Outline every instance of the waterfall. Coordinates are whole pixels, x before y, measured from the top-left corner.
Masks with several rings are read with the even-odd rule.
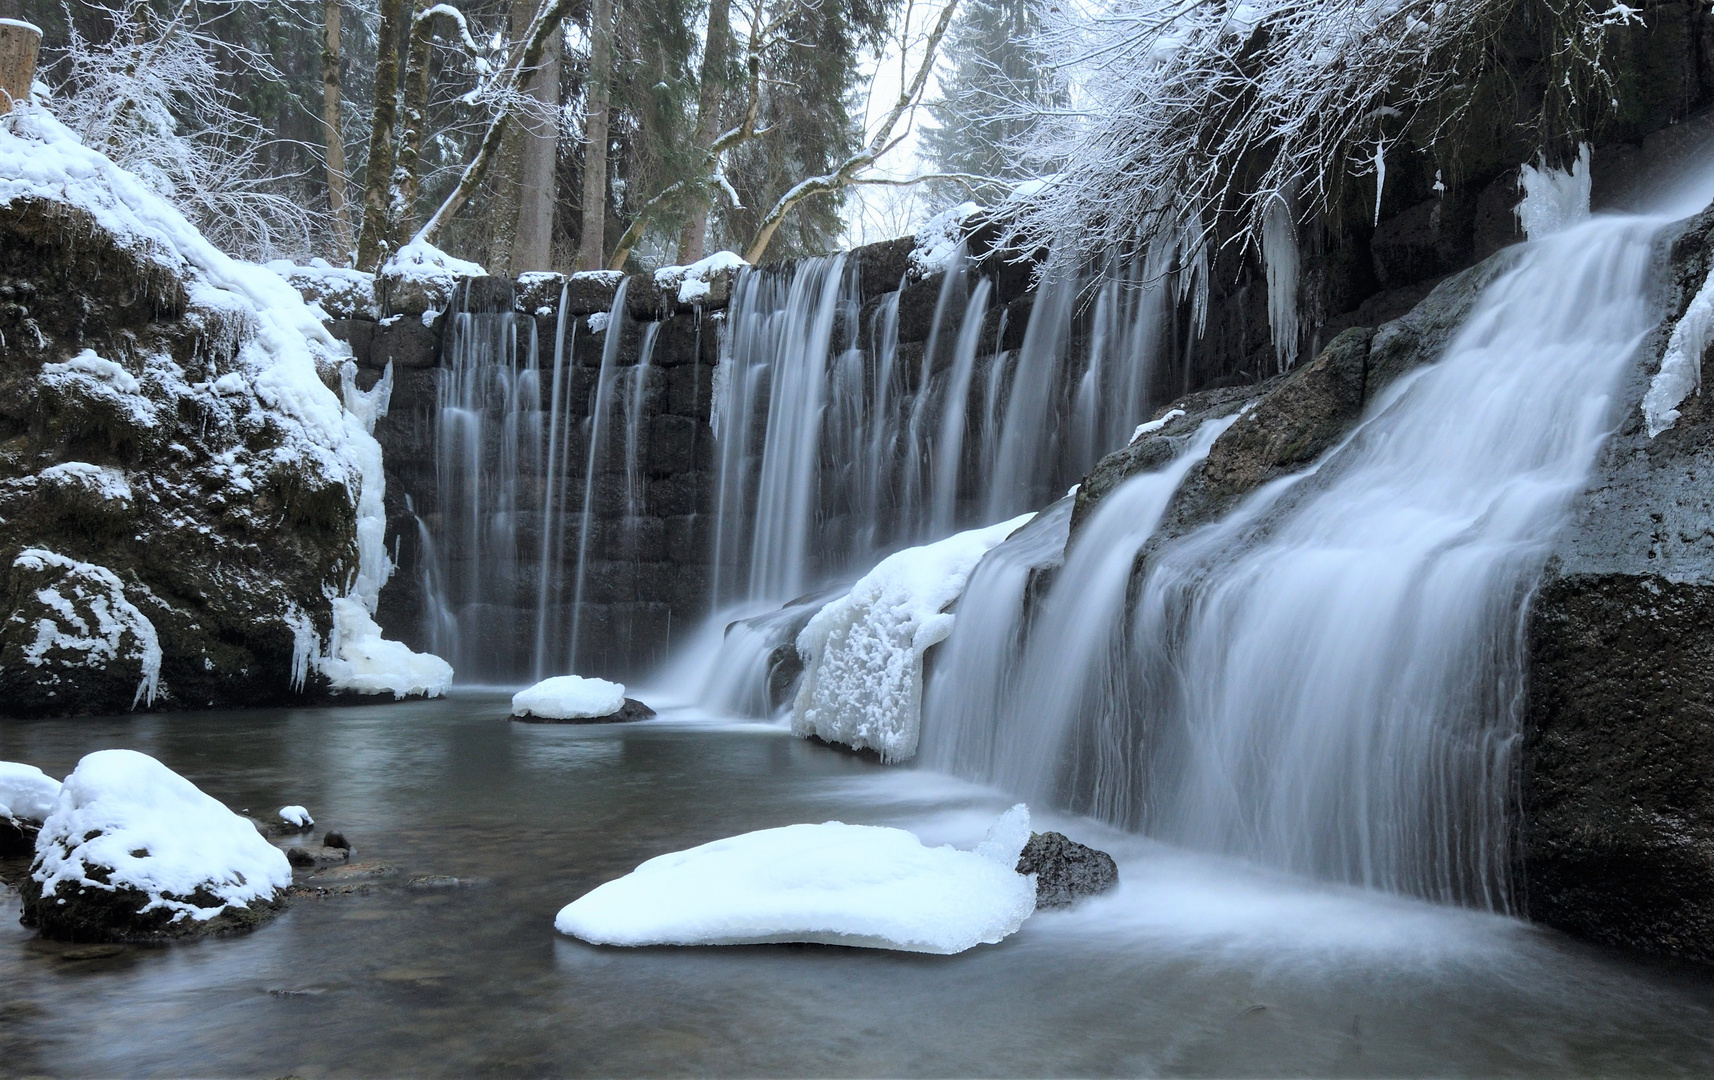
[[[1062,274],[1041,289],[1017,353],[999,351],[1006,318],[993,319],[994,284],[959,249],[936,285],[935,313],[922,346],[899,342],[899,293],[866,298],[842,256],[804,260],[791,269],[746,271],[734,290],[716,389],[720,462],[716,600],[775,606],[831,581],[855,578],[893,551],[1001,520],[1050,501],[1126,438],[1147,412],[1156,356],[1164,331],[1165,289],[1139,266],[1108,266],[1088,275]],[[1079,322],[1080,303],[1094,311]]]
[[[625,279],[619,286],[614,298],[611,313],[605,325],[602,355],[584,431],[585,467],[573,585],[569,647],[566,664],[574,672],[579,657],[597,496],[600,487],[615,384],[618,380],[619,357],[627,313],[625,301],[630,279]]]
[[[1488,286],[1441,358],[1387,387],[1351,434],[1313,468],[1255,491],[1226,517],[1150,549],[1140,583],[1130,569],[1149,515],[1132,504],[1151,477],[1137,477],[1107,497],[1074,541],[1027,642],[1015,694],[987,735],[937,732],[938,763],[1186,846],[1233,854],[1304,874],[1501,911],[1509,910],[1507,819],[1520,708],[1523,613],[1554,536],[1616,418],[1614,392],[1655,317],[1647,294],[1658,220],[1604,217],[1520,249],[1516,264]]]

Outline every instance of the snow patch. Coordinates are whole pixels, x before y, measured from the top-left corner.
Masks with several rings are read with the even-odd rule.
[[[1128,444],[1133,444],[1139,439],[1146,435],[1159,431],[1172,420],[1186,415],[1185,410],[1181,409],[1172,409],[1156,419],[1139,424],[1134,430]]]
[[[718,945],[807,942],[952,955],[984,943],[995,944],[1016,931],[1035,909],[1035,878],[1015,873],[1016,854],[1008,865],[1003,856],[1015,840],[1018,808],[1014,808],[977,851],[924,846],[917,836],[901,829],[828,822],[755,831],[650,859],[625,876],[600,886],[562,909],[554,922],[558,931],[597,944],[629,946],[662,945]],[[1028,837],[1027,810],[1023,814],[1024,840]]]
[[[46,900],[63,886],[112,892],[127,886],[147,895],[140,912],[164,908],[173,912],[172,921],[212,919],[227,908],[269,899],[292,882],[286,855],[259,835],[253,825],[153,758],[132,750],[112,749],[86,755],[65,782],[40,832],[33,874]],[[219,903],[205,908],[189,901],[198,889],[206,889]]]
[[[305,807],[295,804],[282,807],[278,812],[280,819],[285,823],[301,829],[314,825],[314,820]]]
[[[924,652],[950,635],[956,617],[944,610],[958,598],[981,557],[1033,517],[1033,512],[984,529],[966,531],[929,545],[906,549],[889,556],[855,584],[847,595],[824,606],[808,623],[795,643],[804,660],[804,680],[794,704],[793,734],[877,751],[885,762],[904,760],[915,755],[919,738]]]
[[[40,823],[48,817],[61,790],[61,783],[31,765],[12,762],[0,762],[0,817]]]
[[[60,489],[81,491],[101,500],[130,503],[135,496],[124,472],[113,467],[99,466],[87,462],[67,461],[45,469],[39,474],[43,482]]]
[[[296,289],[307,303],[318,306],[326,317],[339,319],[362,318],[379,318],[380,311],[375,288],[375,275],[351,268],[337,267],[320,258],[312,258],[307,265],[296,265],[286,260],[274,260],[263,264]]]
[[[1590,217],[1591,173],[1589,144],[1583,143],[1570,171],[1525,165],[1520,168],[1519,183],[1525,194],[1516,207],[1516,213],[1527,238],[1537,240],[1565,229]]]
[[[620,711],[624,706],[626,689],[624,685],[600,679],[567,675],[546,679],[514,695],[512,699],[512,716],[535,716],[546,719],[563,720],[596,718],[609,716]]]

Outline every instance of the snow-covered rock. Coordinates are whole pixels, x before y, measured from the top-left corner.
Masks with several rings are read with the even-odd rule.
[[[314,820],[305,807],[295,804],[282,807],[278,813],[280,818],[283,823],[299,830],[307,829],[314,825]]]
[[[671,266],[658,269],[653,276],[656,284],[664,294],[676,289],[677,300],[682,305],[707,307],[725,304],[731,294],[732,279],[740,271],[752,265],[732,251],[719,251],[687,266]]]
[[[655,714],[645,704],[626,697],[624,685],[605,680],[568,675],[549,678],[515,694],[512,699],[512,715],[517,718],[553,722],[615,722],[643,719]]]
[[[62,785],[34,766],[11,762],[0,762],[0,857],[18,857],[33,853],[36,833],[50,812]]]
[[[455,258],[426,241],[414,240],[399,249],[382,267],[376,279],[376,288],[384,298],[384,305],[390,313],[417,316],[429,310],[444,311],[450,308],[456,288],[462,279],[486,276],[486,270],[479,264]]]
[[[560,910],[554,924],[560,932],[600,945],[717,945],[806,942],[952,955],[983,943],[996,943],[1015,932],[1035,909],[1035,880],[1014,870],[1029,833],[1027,810],[1020,805],[1003,816],[977,851],[924,846],[914,834],[900,829],[833,822],[795,825],[752,832],[650,859],[623,877],[602,885]]]
[[[38,836],[36,860],[22,885],[25,921],[50,937],[72,940],[118,940],[177,936],[249,928],[276,911],[292,878],[286,857],[247,821],[149,755],[116,748],[86,755],[65,781]]]
[[[901,761],[915,755],[919,740],[924,652],[950,635],[956,616],[944,610],[959,597],[981,557],[1035,515],[1027,514],[990,527],[960,533],[932,544],[902,550],[886,558],[855,584],[847,595],[822,607],[798,636],[797,647],[804,660],[804,677],[794,705],[793,733],[878,752],[884,761]]]
[[[39,107],[20,107],[0,120],[0,301],[0,419],[18,434],[0,460],[0,596],[0,689],[12,714],[75,714],[141,707],[281,703],[334,687],[329,676],[293,679],[299,644],[336,637],[334,601],[350,598],[372,613],[392,568],[386,552],[381,452],[370,431],[391,383],[357,391],[348,348],[327,334],[320,316],[278,272],[228,258],[143,183],[90,149]],[[328,280],[348,273],[312,267]]]
[[[306,302],[318,307],[330,319],[379,318],[380,312],[376,292],[375,275],[351,268],[333,266],[324,259],[313,258],[305,265],[296,265],[286,260],[274,260],[263,265],[284,279],[300,293]]]

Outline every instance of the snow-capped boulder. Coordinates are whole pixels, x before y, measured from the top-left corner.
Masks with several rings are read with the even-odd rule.
[[[34,766],[11,762],[0,762],[0,858],[10,858],[30,855],[34,852],[35,838],[42,822],[46,819],[60,791],[61,784]]]
[[[360,677],[352,643],[376,653],[363,634],[391,568],[386,549],[381,452],[369,429],[385,409],[390,380],[360,389],[347,347],[327,335],[317,312],[277,273],[221,254],[172,207],[37,107],[23,106],[0,120],[0,425],[0,696],[8,715],[68,715],[156,707],[282,704],[329,692],[436,693],[451,678],[415,677],[382,687]]]
[[[549,678],[515,694],[512,700],[512,716],[519,720],[554,723],[588,723],[621,722],[644,719],[654,715],[653,710],[639,701],[626,697],[624,685],[605,680],[568,675]]]
[[[65,940],[144,940],[249,929],[279,910],[292,874],[285,855],[259,835],[252,824],[152,757],[135,751],[116,749],[89,754],[67,777],[41,829],[30,874],[22,883],[24,921],[49,937]]]
[[[794,705],[793,733],[861,749],[872,749],[888,762],[913,758],[919,741],[924,652],[951,634],[955,616],[944,610],[958,599],[981,557],[1034,516],[1029,513],[996,525],[960,533],[935,543],[899,551],[881,561],[843,597],[829,603],[813,616],[796,640],[804,662],[804,677]]]
[[[1027,810],[1020,804],[1003,816],[976,851],[924,846],[914,834],[900,829],[839,823],[800,824],[748,833],[650,859],[625,876],[594,889],[559,911],[555,924],[558,931],[599,945],[720,945],[803,942],[943,954],[959,953],[982,943],[996,943],[1015,932],[1035,909],[1035,881],[1013,870],[1029,834]]]

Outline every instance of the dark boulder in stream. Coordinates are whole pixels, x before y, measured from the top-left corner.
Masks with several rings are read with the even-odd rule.
[[[1069,907],[1081,898],[1104,892],[1118,885],[1118,871],[1115,861],[1106,853],[1076,842],[1057,832],[1033,833],[1021,853],[1016,869],[1019,874],[1037,874],[1036,908],[1041,909]]]

